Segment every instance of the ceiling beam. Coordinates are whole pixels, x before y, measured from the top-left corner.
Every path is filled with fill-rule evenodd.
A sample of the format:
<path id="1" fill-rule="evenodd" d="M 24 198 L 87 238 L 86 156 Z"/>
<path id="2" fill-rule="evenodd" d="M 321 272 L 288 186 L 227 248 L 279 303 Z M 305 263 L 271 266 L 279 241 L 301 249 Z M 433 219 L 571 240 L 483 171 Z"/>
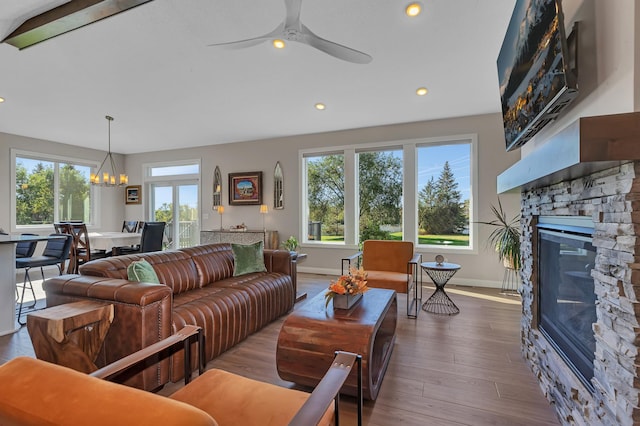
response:
<path id="1" fill-rule="evenodd" d="M 27 20 L 2 41 L 14 46 L 20 50 L 43 41 L 74 30 L 125 11 L 153 0 L 72 0 L 66 3 Z"/>

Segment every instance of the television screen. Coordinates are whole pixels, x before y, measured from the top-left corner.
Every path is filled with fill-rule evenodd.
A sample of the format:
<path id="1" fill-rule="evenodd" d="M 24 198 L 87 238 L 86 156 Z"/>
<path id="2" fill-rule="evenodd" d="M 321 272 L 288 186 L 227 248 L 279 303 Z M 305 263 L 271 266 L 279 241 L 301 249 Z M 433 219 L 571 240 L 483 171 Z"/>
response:
<path id="1" fill-rule="evenodd" d="M 564 29 L 560 0 L 517 0 L 497 61 L 506 145 L 508 151 L 521 146 L 552 120 L 556 118 L 558 114 L 577 94 L 575 80 L 567 65 L 567 45 Z"/>

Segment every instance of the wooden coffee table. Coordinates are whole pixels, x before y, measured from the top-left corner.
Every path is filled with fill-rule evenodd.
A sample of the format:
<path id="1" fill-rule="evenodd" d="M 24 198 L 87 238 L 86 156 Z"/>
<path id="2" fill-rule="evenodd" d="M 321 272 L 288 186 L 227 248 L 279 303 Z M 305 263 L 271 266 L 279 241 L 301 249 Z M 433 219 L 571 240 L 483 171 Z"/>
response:
<path id="1" fill-rule="evenodd" d="M 334 310 L 331 303 L 325 308 L 324 291 L 320 293 L 290 314 L 284 322 L 278 338 L 276 357 L 277 370 L 281 379 L 307 386 L 316 386 L 331 365 L 335 351 L 340 350 L 356 353 L 362 356 L 363 380 L 363 397 L 372 400 L 376 398 L 391 355 L 396 335 L 397 311 L 397 300 L 395 291 L 384 289 L 370 289 L 356 305 L 348 310 Z M 357 372 L 353 371 L 341 391 L 347 394 L 357 396 Z"/>

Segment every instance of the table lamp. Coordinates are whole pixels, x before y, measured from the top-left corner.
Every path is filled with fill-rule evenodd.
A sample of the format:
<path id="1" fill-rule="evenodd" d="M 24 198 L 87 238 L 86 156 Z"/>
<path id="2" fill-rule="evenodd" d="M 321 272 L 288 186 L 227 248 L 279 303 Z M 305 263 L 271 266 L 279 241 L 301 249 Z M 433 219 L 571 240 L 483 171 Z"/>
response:
<path id="1" fill-rule="evenodd" d="M 224 206 L 220 205 L 216 207 L 220 216 L 220 230 L 222 230 L 223 229 L 222 224 L 222 216 L 224 212 Z"/>
<path id="2" fill-rule="evenodd" d="M 266 231 L 265 222 L 265 217 L 268 212 L 268 206 L 264 204 L 263 204 L 261 205 L 260 206 L 260 213 L 262 216 L 263 230 Z"/>

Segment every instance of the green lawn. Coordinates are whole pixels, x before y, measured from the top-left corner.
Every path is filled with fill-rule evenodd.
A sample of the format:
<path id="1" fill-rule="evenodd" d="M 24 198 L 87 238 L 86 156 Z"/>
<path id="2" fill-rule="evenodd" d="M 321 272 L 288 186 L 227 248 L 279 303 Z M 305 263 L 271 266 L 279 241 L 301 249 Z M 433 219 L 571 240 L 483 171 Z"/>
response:
<path id="1" fill-rule="evenodd" d="M 419 244 L 454 246 L 469 246 L 469 235 L 428 235 L 419 235 Z M 344 236 L 336 236 L 322 235 L 322 242 L 340 242 L 344 241 Z M 396 233 L 391 233 L 390 236 L 392 240 L 402 240 L 401 232 Z"/>

